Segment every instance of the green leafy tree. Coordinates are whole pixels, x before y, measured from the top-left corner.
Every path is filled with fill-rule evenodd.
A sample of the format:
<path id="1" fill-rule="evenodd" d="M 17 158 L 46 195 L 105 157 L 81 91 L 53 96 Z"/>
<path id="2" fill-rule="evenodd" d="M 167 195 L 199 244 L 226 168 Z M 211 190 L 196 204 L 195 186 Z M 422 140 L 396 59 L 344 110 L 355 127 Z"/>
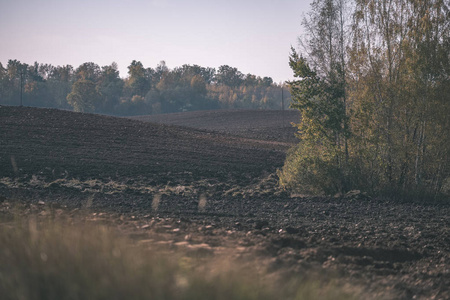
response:
<path id="1" fill-rule="evenodd" d="M 100 76 L 101 71 L 100 66 L 92 62 L 86 62 L 88 63 L 84 63 L 78 67 L 75 71 L 76 76 L 78 80 L 80 79 L 85 80 L 89 80 L 93 82 L 97 82 Z"/>
<path id="2" fill-rule="evenodd" d="M 247 86 L 253 86 L 257 85 L 258 82 L 256 76 L 252 74 L 249 74 L 245 75 L 244 81 L 244 85 Z"/>
<path id="3" fill-rule="evenodd" d="M 54 100 L 55 107 L 60 108 L 69 108 L 69 105 L 67 101 L 67 95 L 71 92 L 73 80 L 75 76 L 73 67 L 70 65 L 63 66 L 59 66 L 51 68 L 47 80 L 47 85 L 52 96 Z"/>
<path id="4" fill-rule="evenodd" d="M 133 60 L 131 64 L 128 67 L 128 71 L 129 77 L 126 83 L 127 86 L 130 90 L 131 96 L 138 95 L 144 97 L 149 91 L 151 87 L 151 78 L 149 72 L 144 68 L 143 64 L 139 61 Z"/>
<path id="5" fill-rule="evenodd" d="M 0 62 L 0 103 L 5 104 L 13 104 L 9 102 L 12 100 L 13 96 L 12 97 L 13 89 L 13 85 L 11 81 L 8 73 L 8 69 L 3 67 L 3 66 Z"/>
<path id="6" fill-rule="evenodd" d="M 8 60 L 7 70 L 9 81 L 8 87 L 10 91 L 9 96 L 11 97 L 9 100 L 10 104 L 23 104 L 22 99 L 23 101 L 24 95 L 24 88 L 27 83 L 28 77 L 28 65 L 17 60 Z"/>
<path id="7" fill-rule="evenodd" d="M 80 79 L 73 84 L 72 91 L 67 97 L 68 103 L 73 107 L 74 111 L 81 112 L 94 112 L 95 104 L 100 101 L 101 97 L 96 88 L 96 84 L 89 80 Z"/>
<path id="8" fill-rule="evenodd" d="M 188 82 L 195 76 L 200 76 L 206 84 L 210 84 L 213 82 L 215 74 L 215 69 L 213 68 L 206 68 L 196 65 L 188 65 L 186 64 L 182 66 L 173 70 L 173 72 L 177 73 L 181 81 L 182 80 Z"/>
<path id="9" fill-rule="evenodd" d="M 273 79 L 270 77 L 263 77 L 261 81 L 261 85 L 265 86 L 266 87 L 270 87 L 273 83 Z"/>
<path id="10" fill-rule="evenodd" d="M 101 111 L 105 113 L 114 113 L 115 107 L 119 104 L 120 98 L 123 93 L 124 82 L 119 76 L 118 66 L 114 61 L 111 65 L 107 66 L 103 66 L 97 85 L 97 88 L 102 97 L 101 105 L 98 107 L 97 111 Z"/>
<path id="11" fill-rule="evenodd" d="M 49 107 L 53 106 L 55 101 L 51 93 L 48 85 L 45 78 L 46 74 L 41 72 L 41 66 L 37 61 L 32 65 L 28 66 L 26 73 L 26 83 L 24 86 L 24 100 L 23 98 L 24 105 L 34 106 L 41 107 Z"/>
<path id="12" fill-rule="evenodd" d="M 190 84 L 191 88 L 192 88 L 195 95 L 202 96 L 206 95 L 207 90 L 206 89 L 206 83 L 202 76 L 200 75 L 196 75 L 192 77 Z"/>
<path id="13" fill-rule="evenodd" d="M 231 67 L 227 65 L 224 65 L 220 66 L 216 74 L 216 82 L 219 84 L 225 85 L 231 87 L 236 87 L 242 84 L 243 82 L 244 75 L 236 68 Z"/>

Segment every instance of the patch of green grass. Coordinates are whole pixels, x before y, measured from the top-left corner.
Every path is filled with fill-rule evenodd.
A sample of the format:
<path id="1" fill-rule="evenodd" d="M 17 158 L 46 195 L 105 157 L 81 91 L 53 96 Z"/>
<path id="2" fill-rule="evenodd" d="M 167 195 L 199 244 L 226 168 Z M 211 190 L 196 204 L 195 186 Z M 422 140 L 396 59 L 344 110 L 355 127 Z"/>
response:
<path id="1" fill-rule="evenodd" d="M 88 224 L 88 222 L 58 221 L 48 218 L 18 217 L 13 221 L 0 223 L 0 294 L 2 299 L 134 299 L 220 299 L 355 299 L 334 284 L 317 281 L 301 281 L 289 280 L 285 282 L 274 279 L 265 273 L 257 272 L 247 267 L 239 267 L 234 263 L 221 259 L 193 259 L 180 252 L 163 252 L 150 249 L 119 234 L 113 229 L 103 226 Z"/>

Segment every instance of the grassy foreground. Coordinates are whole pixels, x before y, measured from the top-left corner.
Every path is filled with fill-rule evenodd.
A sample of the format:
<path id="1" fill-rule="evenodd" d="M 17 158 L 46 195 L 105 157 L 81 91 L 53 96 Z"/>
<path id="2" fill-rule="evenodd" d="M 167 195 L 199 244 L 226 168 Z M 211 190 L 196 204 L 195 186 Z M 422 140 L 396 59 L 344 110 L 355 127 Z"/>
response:
<path id="1" fill-rule="evenodd" d="M 12 219 L 0 221 L 0 294 L 3 299 L 199 299 L 355 299 L 355 297 L 345 292 L 331 281 L 295 279 L 284 280 L 276 279 L 265 271 L 257 270 L 256 263 L 238 267 L 236 263 L 222 258 L 206 258 L 189 256 L 181 251 L 158 251 L 128 238 L 111 227 L 96 225 L 85 221 L 77 222 L 34 216 L 16 217 Z"/>

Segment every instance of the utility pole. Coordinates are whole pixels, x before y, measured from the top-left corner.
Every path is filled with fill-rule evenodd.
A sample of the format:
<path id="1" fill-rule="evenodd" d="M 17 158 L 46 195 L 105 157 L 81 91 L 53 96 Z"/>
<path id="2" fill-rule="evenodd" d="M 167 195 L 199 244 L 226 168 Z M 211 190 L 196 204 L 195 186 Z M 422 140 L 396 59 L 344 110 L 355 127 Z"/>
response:
<path id="1" fill-rule="evenodd" d="M 23 67 L 21 67 L 20 72 L 20 105 L 22 108 L 23 104 L 23 82 L 24 72 Z"/>
<path id="2" fill-rule="evenodd" d="M 285 119 L 284 104 L 284 92 L 283 83 L 281 86 L 281 94 L 282 110 L 282 115 L 283 129 L 285 126 Z"/>

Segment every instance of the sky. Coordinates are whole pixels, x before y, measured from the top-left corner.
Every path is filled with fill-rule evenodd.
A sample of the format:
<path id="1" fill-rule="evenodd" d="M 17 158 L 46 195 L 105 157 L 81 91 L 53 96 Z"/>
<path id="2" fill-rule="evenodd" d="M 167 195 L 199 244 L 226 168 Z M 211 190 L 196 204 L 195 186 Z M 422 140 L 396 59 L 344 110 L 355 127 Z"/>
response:
<path id="1" fill-rule="evenodd" d="M 130 63 L 134 60 L 141 61 L 144 66 L 155 68 L 163 59 L 170 69 L 186 64 L 217 68 L 223 64 L 238 68 L 244 74 L 250 73 L 261 77 L 268 76 L 273 78 L 275 82 L 282 82 L 293 78 L 288 62 L 291 46 L 298 47 L 298 38 L 301 33 L 301 20 L 310 7 L 310 0 L 227 0 L 223 1 L 207 0 L 56 0 L 0 0 L 0 61 L 5 67 L 9 59 L 16 59 L 24 63 L 48 63 L 56 66 L 70 64 L 75 68 L 86 62 L 93 62 L 101 66 L 110 65 L 113 61 L 118 64 L 121 77 L 126 77 Z"/>

